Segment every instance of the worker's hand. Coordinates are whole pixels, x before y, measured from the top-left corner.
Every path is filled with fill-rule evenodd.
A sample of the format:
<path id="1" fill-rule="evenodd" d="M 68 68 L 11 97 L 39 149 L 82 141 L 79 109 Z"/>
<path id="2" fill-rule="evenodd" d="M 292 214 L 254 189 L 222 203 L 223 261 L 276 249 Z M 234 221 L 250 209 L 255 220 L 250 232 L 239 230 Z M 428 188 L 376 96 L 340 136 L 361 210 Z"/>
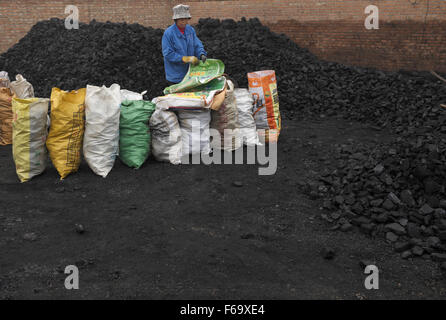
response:
<path id="1" fill-rule="evenodd" d="M 203 53 L 200 58 L 203 63 L 205 63 L 207 59 L 207 58 Z"/>
<path id="2" fill-rule="evenodd" d="M 182 59 L 183 62 L 186 63 L 190 63 L 194 65 L 198 64 L 199 62 L 198 58 L 194 56 L 183 56 Z"/>

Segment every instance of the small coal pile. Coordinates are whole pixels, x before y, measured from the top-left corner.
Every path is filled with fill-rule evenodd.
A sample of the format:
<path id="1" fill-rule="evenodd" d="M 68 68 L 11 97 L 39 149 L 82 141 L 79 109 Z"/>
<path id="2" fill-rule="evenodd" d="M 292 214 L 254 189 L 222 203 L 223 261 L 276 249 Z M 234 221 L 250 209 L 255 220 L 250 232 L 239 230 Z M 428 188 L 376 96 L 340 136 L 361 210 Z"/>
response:
<path id="1" fill-rule="evenodd" d="M 422 255 L 429 256 L 434 260 L 439 261 L 446 251 L 446 137 L 430 133 L 398 137 L 395 142 L 372 149 L 364 145 L 341 145 L 335 146 L 334 158 L 336 159 L 336 167 L 324 173 L 320 178 L 320 184 L 315 186 L 314 190 L 324 190 L 329 195 L 323 206 L 333 213 L 330 215 L 323 215 L 325 219 L 336 224 L 342 231 L 349 231 L 352 224 L 368 234 L 381 236 L 394 244 L 395 251 L 401 252 L 403 258 Z"/>

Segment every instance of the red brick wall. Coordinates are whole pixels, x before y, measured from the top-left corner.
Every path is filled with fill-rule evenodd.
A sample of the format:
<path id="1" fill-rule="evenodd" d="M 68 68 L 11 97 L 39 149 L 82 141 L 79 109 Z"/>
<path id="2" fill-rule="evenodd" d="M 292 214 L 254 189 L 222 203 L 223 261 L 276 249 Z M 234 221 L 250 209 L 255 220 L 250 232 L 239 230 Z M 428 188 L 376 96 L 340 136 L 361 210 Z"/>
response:
<path id="1" fill-rule="evenodd" d="M 93 19 L 100 21 L 123 21 L 161 28 L 171 25 L 171 8 L 178 3 L 191 4 L 192 23 L 197 22 L 200 17 L 227 18 L 235 19 L 257 17 L 274 31 L 286 34 L 301 46 L 306 47 L 321 58 L 353 65 L 372 66 L 387 70 L 403 69 L 434 70 L 446 72 L 446 0 L 294 0 L 250 0 L 214 1 L 192 0 L 187 1 L 165 0 L 61 0 L 18 0 L 14 1 L 0 0 L 0 52 L 4 52 L 26 34 L 32 25 L 38 21 L 52 17 L 66 18 L 64 9 L 66 5 L 73 4 L 79 6 L 81 22 L 88 22 Z M 364 8 L 371 4 L 378 6 L 380 17 L 380 30 L 366 30 L 364 26 L 365 15 Z"/>

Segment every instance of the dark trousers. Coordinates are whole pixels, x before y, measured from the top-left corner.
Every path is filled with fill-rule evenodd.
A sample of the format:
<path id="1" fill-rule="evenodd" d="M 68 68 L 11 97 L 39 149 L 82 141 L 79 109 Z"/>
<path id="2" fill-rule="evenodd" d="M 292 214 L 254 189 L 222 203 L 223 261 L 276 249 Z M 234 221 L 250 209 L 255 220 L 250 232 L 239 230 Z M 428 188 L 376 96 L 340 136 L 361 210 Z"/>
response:
<path id="1" fill-rule="evenodd" d="M 166 82 L 165 87 L 168 87 L 176 84 L 178 83 L 171 82 L 167 80 L 166 79 L 165 84 Z"/>

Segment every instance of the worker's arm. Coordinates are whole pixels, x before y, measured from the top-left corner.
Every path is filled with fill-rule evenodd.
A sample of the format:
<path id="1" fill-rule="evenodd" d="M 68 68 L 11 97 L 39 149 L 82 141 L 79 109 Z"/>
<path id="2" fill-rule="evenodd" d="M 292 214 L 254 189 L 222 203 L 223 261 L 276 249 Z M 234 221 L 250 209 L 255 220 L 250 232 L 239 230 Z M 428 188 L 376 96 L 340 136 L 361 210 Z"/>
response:
<path id="1" fill-rule="evenodd" d="M 182 62 L 182 55 L 179 54 L 175 52 L 173 47 L 172 45 L 172 41 L 173 41 L 169 35 L 165 33 L 162 38 L 162 51 L 163 55 L 168 61 L 177 63 Z"/>

